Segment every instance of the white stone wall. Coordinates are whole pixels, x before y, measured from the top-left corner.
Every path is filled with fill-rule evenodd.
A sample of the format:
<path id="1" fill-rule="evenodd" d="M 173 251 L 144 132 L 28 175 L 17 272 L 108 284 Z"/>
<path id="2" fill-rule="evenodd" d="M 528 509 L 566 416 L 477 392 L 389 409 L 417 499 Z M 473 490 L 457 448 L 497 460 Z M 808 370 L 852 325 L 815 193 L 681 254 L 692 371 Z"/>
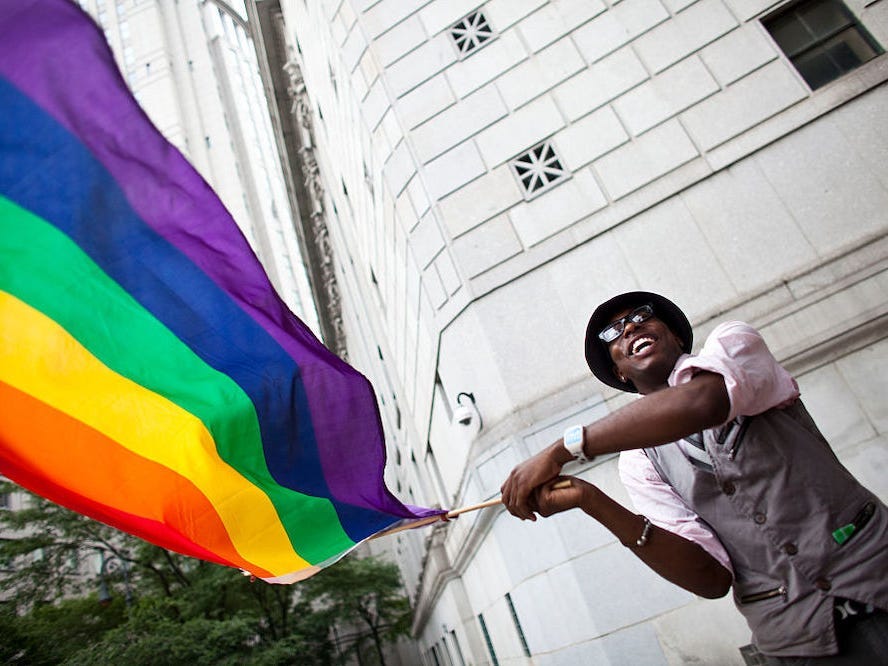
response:
<path id="1" fill-rule="evenodd" d="M 319 327 L 287 199 L 280 163 L 269 120 L 254 49 L 246 29 L 213 2 L 158 0 L 80 0 L 81 6 L 100 22 L 130 89 L 158 130 L 186 156 L 219 196 L 247 238 L 286 304 L 315 332 Z"/>
<path id="2" fill-rule="evenodd" d="M 626 400 L 590 378 L 582 353 L 584 325 L 594 305 L 617 292 L 637 288 L 658 290 L 682 305 L 695 325 L 699 344 L 717 322 L 736 317 L 760 327 L 778 357 L 797 375 L 810 408 L 850 468 L 883 497 L 888 496 L 884 400 L 886 354 L 888 187 L 886 118 L 888 57 L 882 56 L 812 93 L 757 20 L 781 3 L 773 0 L 491 0 L 487 3 L 419 0 L 283 1 L 292 46 L 297 45 L 316 119 L 317 150 L 328 193 L 328 219 L 341 281 L 351 359 L 378 387 L 392 461 L 387 476 L 407 501 L 461 505 L 494 497 L 511 467 L 560 435 L 564 423 L 598 418 Z M 536 663 L 638 663 L 685 663 L 694 657 L 710 663 L 741 663 L 737 648 L 749 640 L 748 631 L 729 601 L 702 602 L 654 577 L 596 525 L 575 515 L 524 525 L 490 509 L 485 516 L 460 518 L 433 539 L 397 545 L 417 607 L 416 632 L 423 654 L 453 627 L 463 633 L 472 664 L 488 660 L 477 617 L 483 613 L 501 664 L 526 662 L 504 595 L 510 593 Z M 536 197 L 525 197 L 507 162 L 545 139 L 551 142 L 571 177 Z M 449 26 L 480 7 L 496 35 L 474 54 L 461 57 L 448 34 Z M 449 420 L 459 391 L 473 391 L 485 426 L 471 442 Z M 888 42 L 888 4 L 853 0 L 847 3 L 881 45 Z M 610 460 L 582 472 L 624 500 Z M 419 545 L 424 561 L 407 554 Z"/>

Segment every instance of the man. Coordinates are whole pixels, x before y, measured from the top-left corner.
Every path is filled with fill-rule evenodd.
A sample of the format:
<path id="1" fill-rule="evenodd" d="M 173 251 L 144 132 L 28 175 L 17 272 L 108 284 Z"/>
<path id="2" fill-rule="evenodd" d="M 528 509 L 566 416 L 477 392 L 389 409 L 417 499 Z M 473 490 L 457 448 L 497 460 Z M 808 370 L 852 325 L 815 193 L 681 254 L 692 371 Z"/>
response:
<path id="1" fill-rule="evenodd" d="M 564 437 L 514 469 L 502 488 L 503 502 L 511 514 L 526 520 L 578 507 L 600 522 L 650 567 L 672 582 L 702 597 L 718 598 L 733 587 L 735 604 L 751 626 L 754 644 L 776 664 L 816 663 L 833 664 L 888 664 L 888 520 L 888 509 L 844 469 L 802 406 L 796 382 L 775 360 L 759 334 L 748 325 L 732 321 L 716 327 L 697 356 L 690 355 L 693 339 L 690 323 L 680 309 L 666 298 L 649 292 L 629 292 L 610 299 L 594 311 L 586 331 L 586 359 L 594 375 L 605 384 L 644 396 L 591 425 L 568 428 Z M 636 515 L 581 479 L 559 476 L 564 463 L 620 450 L 620 474 L 635 505 L 645 515 Z"/>

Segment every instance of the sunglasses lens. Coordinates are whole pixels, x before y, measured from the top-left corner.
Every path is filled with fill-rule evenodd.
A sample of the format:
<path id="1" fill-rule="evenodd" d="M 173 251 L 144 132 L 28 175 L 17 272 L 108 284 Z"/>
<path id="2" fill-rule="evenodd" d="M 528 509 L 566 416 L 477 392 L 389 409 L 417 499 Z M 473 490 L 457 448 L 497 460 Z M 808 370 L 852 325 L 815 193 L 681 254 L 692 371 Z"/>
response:
<path id="1" fill-rule="evenodd" d="M 619 335 L 622 329 L 622 322 L 610 325 L 601 332 L 598 337 L 604 341 L 604 342 L 609 343 L 616 339 Z"/>

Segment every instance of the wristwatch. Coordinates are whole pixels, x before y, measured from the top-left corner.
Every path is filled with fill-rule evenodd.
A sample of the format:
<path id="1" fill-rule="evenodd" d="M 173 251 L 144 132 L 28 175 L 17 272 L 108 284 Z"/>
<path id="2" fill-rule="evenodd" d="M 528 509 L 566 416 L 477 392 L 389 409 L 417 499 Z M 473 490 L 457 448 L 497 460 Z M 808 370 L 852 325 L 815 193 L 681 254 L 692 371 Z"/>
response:
<path id="1" fill-rule="evenodd" d="M 584 463 L 590 460 L 586 455 L 583 449 L 584 439 L 584 429 L 582 425 L 575 425 L 566 429 L 563 436 L 563 443 L 568 452 L 571 453 L 578 462 Z"/>

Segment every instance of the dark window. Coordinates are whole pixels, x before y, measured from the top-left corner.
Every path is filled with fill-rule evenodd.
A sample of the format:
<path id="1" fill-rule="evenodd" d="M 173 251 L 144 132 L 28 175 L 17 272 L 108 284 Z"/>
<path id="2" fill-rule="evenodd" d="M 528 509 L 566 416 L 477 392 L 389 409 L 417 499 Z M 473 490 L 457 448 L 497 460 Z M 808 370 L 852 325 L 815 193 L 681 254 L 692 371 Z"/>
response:
<path id="1" fill-rule="evenodd" d="M 822 86 L 865 63 L 884 51 L 858 22 L 841 0 L 807 0 L 793 4 L 774 15 L 763 20 L 763 24 L 779 46 L 813 90 Z"/>
<path id="2" fill-rule="evenodd" d="M 487 647 L 491 658 L 491 662 L 493 666 L 499 666 L 499 664 L 485 621 L 482 614 L 478 614 L 478 618 Z"/>
<path id="3" fill-rule="evenodd" d="M 525 656 L 530 657 L 531 655 L 520 621 L 517 614 L 511 597 L 508 592 L 505 596 L 516 630 L 519 636 L 520 640 Z"/>

